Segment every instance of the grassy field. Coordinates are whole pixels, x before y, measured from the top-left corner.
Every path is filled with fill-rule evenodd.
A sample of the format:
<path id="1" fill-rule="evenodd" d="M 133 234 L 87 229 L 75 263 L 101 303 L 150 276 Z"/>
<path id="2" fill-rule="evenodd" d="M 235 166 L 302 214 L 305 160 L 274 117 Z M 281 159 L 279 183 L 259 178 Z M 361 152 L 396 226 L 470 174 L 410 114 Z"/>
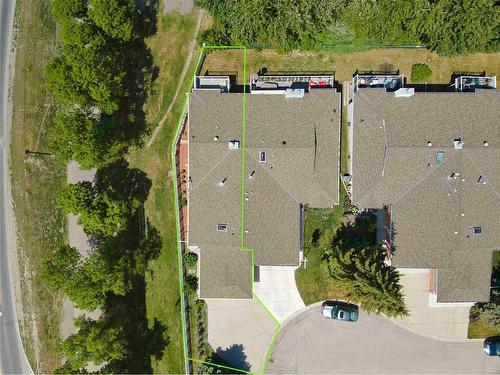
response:
<path id="1" fill-rule="evenodd" d="M 304 239 L 304 255 L 307 259 L 307 264 L 306 268 L 300 267 L 295 273 L 297 287 L 304 302 L 307 305 L 326 299 L 336 299 L 339 297 L 335 292 L 335 287 L 332 282 L 332 279 L 327 270 L 322 264 L 323 255 L 331 242 L 338 228 L 340 228 L 342 222 L 343 206 L 339 205 L 332 209 L 309 209 L 305 214 Z M 341 194 L 342 200 L 345 194 Z"/>
<path id="2" fill-rule="evenodd" d="M 49 7 L 50 0 L 42 0 L 35 2 L 24 0 L 18 0 L 16 9 L 17 41 L 17 54 L 15 68 L 15 83 L 13 91 L 13 111 L 11 155 L 12 190 L 18 229 L 18 250 L 20 267 L 22 298 L 24 314 L 20 317 L 24 344 L 30 361 L 35 372 L 50 373 L 58 366 L 60 359 L 55 349 L 59 334 L 59 326 L 62 296 L 53 294 L 44 284 L 40 277 L 41 264 L 50 256 L 53 249 L 64 240 L 64 219 L 62 213 L 55 207 L 55 194 L 65 182 L 65 166 L 57 162 L 51 156 L 25 157 L 24 149 L 43 152 L 47 151 L 46 132 L 51 113 L 52 100 L 44 85 L 43 68 L 48 59 L 54 54 L 56 45 L 55 26 L 51 19 Z"/>
<path id="3" fill-rule="evenodd" d="M 179 373 L 183 371 L 182 341 L 178 279 L 174 203 L 171 177 L 169 175 L 170 167 L 170 147 L 182 109 L 194 67 L 194 62 L 192 62 L 177 99 L 159 135 L 151 146 L 131 151 L 130 156 L 130 165 L 144 170 L 153 183 L 146 205 L 146 213 L 151 222 L 160 232 L 162 240 L 162 250 L 159 258 L 151 263 L 147 278 L 146 296 L 147 314 L 151 326 L 156 319 L 166 326 L 169 342 L 161 358 L 152 358 L 153 369 L 155 373 Z M 196 14 L 182 15 L 174 13 L 158 19 L 158 32 L 146 41 L 152 51 L 155 65 L 159 68 L 158 78 L 153 84 L 154 89 L 146 105 L 147 117 L 151 126 L 155 127 L 169 105 L 175 91 L 195 28 Z M 199 51 L 195 50 L 194 57 L 196 58 Z"/>
<path id="4" fill-rule="evenodd" d="M 479 316 L 477 320 L 473 319 L 475 312 L 476 308 L 475 306 L 471 308 L 471 319 L 469 324 L 468 337 L 471 338 L 485 338 L 491 336 L 495 336 L 500 335 L 500 326 L 494 327 L 490 325 L 486 324 L 483 317 Z M 492 258 L 492 266 L 493 272 L 500 273 L 500 251 L 494 251 Z M 498 284 L 493 286 L 499 286 Z M 497 281 L 499 278 L 497 276 Z"/>
<path id="5" fill-rule="evenodd" d="M 258 51 L 254 50 L 247 50 L 247 70 L 248 76 L 266 67 L 268 71 L 284 72 L 289 71 L 334 71 L 336 80 L 340 82 L 351 79 L 353 74 L 357 70 L 373 70 L 377 71 L 398 70 L 406 77 L 410 77 L 411 66 L 416 63 L 425 63 L 432 69 L 433 73 L 428 82 L 433 83 L 448 83 L 453 72 L 458 71 L 467 71 L 472 72 L 485 71 L 489 74 L 500 76 L 500 53 L 494 54 L 477 54 L 460 57 L 442 57 L 432 52 L 420 49 L 375 49 L 369 51 L 346 54 L 335 52 L 294 52 L 286 54 L 279 54 L 271 50 Z M 209 54 L 203 68 L 214 71 L 240 71 L 241 63 L 241 58 L 236 51 L 219 51 Z M 239 84 L 243 80 L 241 72 L 238 76 Z"/>

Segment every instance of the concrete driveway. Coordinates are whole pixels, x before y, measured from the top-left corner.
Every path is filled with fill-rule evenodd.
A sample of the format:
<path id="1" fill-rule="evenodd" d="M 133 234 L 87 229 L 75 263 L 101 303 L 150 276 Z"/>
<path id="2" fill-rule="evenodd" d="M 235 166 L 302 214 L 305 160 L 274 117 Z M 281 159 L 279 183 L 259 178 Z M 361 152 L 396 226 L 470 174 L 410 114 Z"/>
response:
<path id="1" fill-rule="evenodd" d="M 464 341 L 437 340 L 422 336 L 401 328 L 383 317 L 370 315 L 361 312 L 359 321 L 354 323 L 333 321 L 322 317 L 318 306 L 314 306 L 289 321 L 278 336 L 268 367 L 267 373 L 314 373 L 318 374 L 333 373 L 405 373 L 462 374 L 487 373 L 496 374 L 500 373 L 500 358 L 486 356 L 482 350 L 482 340 Z"/>
<path id="2" fill-rule="evenodd" d="M 219 356 L 236 368 L 256 372 L 261 371 L 272 337 L 277 326 L 272 318 L 255 299 L 251 300 L 231 300 L 207 299 L 208 321 L 208 341 Z"/>
<path id="3" fill-rule="evenodd" d="M 401 271 L 401 281 L 405 298 L 406 305 L 409 311 L 409 316 L 395 321 L 409 328 L 430 336 L 442 338 L 467 339 L 468 335 L 469 312 L 471 304 L 439 304 L 433 303 L 433 295 L 429 294 L 429 270 L 413 271 Z"/>
<path id="4" fill-rule="evenodd" d="M 295 271 L 298 267 L 272 266 L 259 266 L 258 278 L 256 277 L 254 284 L 254 292 L 265 305 L 273 314 L 280 323 L 281 323 L 293 314 L 305 307 L 297 288 L 295 280 Z"/>

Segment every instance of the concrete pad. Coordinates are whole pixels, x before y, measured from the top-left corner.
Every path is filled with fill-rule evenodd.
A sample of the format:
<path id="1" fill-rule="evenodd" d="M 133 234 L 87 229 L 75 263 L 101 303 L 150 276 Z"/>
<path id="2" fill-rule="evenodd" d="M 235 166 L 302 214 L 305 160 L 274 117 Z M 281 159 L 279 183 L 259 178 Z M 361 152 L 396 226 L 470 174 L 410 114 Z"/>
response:
<path id="1" fill-rule="evenodd" d="M 430 295 L 428 291 L 429 273 L 426 269 L 419 272 L 415 272 L 405 273 L 401 270 L 401 283 L 403 287 L 406 304 L 409 311 L 409 316 L 402 319 L 393 319 L 398 323 L 423 334 L 439 338 L 454 339 L 466 339 L 468 331 L 469 313 L 470 307 L 463 304 L 445 304 L 447 305 L 430 304 Z"/>
<path id="2" fill-rule="evenodd" d="M 232 300 L 206 299 L 208 315 L 208 341 L 215 351 L 226 361 L 236 368 L 254 371 L 260 371 L 264 363 L 267 352 L 277 325 L 267 311 L 261 306 L 257 300 Z"/>
<path id="3" fill-rule="evenodd" d="M 281 266 L 277 267 L 267 266 L 259 266 L 259 280 L 254 283 L 254 292 L 259 298 L 273 314 L 277 320 L 281 323 L 296 312 L 304 308 L 305 305 L 301 298 L 295 283 L 295 273 L 296 267 L 287 267 Z"/>
<path id="4" fill-rule="evenodd" d="M 164 0 L 164 13 L 170 13 L 174 11 L 177 11 L 182 14 L 186 14 L 190 12 L 193 8 L 194 3 L 193 0 Z"/>

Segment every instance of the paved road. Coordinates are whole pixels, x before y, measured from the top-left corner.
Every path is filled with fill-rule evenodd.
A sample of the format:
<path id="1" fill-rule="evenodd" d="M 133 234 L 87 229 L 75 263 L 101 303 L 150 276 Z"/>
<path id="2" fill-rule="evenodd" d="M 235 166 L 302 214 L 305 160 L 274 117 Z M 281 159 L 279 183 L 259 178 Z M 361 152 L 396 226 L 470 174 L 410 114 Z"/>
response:
<path id="1" fill-rule="evenodd" d="M 27 359 L 21 342 L 14 301 L 10 268 L 7 229 L 9 221 L 9 212 L 6 208 L 8 204 L 8 171 L 7 156 L 9 144 L 9 129 L 7 125 L 7 104 L 9 68 L 10 42 L 13 16 L 15 5 L 15 0 L 0 0 L 0 310 L 2 314 L 0 318 L 0 374 L 22 374 L 33 373 Z"/>
<path id="2" fill-rule="evenodd" d="M 278 337 L 268 368 L 267 373 L 314 373 L 318 374 L 333 373 L 379 373 L 460 374 L 490 373 L 500 374 L 500 357 L 487 357 L 482 350 L 482 340 L 460 342 L 440 341 L 418 335 L 398 327 L 384 318 L 361 313 L 359 321 L 355 323 L 340 322 L 323 318 L 320 314 L 319 307 L 315 307 L 302 313 L 286 324 Z"/>

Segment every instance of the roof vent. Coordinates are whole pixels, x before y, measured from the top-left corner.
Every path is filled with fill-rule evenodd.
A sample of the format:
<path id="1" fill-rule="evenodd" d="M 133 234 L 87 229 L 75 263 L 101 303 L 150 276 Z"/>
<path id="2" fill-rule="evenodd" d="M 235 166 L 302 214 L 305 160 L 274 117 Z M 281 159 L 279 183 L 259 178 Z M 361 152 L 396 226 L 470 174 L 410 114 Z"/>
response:
<path id="1" fill-rule="evenodd" d="M 220 186 L 223 186 L 225 183 L 227 179 L 228 178 L 223 178 L 219 183 Z"/>
<path id="2" fill-rule="evenodd" d="M 488 141 L 484 141 L 483 144 L 483 146 L 488 147 L 486 146 L 490 146 L 489 145 Z"/>
<path id="3" fill-rule="evenodd" d="M 303 89 L 286 89 L 285 92 L 285 98 L 303 98 L 305 95 L 305 90 Z"/>
<path id="4" fill-rule="evenodd" d="M 230 150 L 235 150 L 240 148 L 240 142 L 237 140 L 232 140 L 228 142 L 228 146 Z"/>
<path id="5" fill-rule="evenodd" d="M 249 176 L 250 179 L 254 178 L 255 174 L 255 170 L 253 170 Z"/>
<path id="6" fill-rule="evenodd" d="M 214 136 L 213 140 L 216 141 L 218 141 L 219 137 L 217 136 L 218 135 Z"/>
<path id="7" fill-rule="evenodd" d="M 480 175 L 476 183 L 479 185 L 485 185 L 487 183 L 487 179 L 482 175 Z"/>
<path id="8" fill-rule="evenodd" d="M 430 141 L 428 141 L 427 144 L 428 147 L 431 147 L 432 146 L 432 142 Z"/>
<path id="9" fill-rule="evenodd" d="M 459 138 L 458 138 L 454 140 L 454 148 L 458 150 L 463 148 L 464 142 Z"/>

